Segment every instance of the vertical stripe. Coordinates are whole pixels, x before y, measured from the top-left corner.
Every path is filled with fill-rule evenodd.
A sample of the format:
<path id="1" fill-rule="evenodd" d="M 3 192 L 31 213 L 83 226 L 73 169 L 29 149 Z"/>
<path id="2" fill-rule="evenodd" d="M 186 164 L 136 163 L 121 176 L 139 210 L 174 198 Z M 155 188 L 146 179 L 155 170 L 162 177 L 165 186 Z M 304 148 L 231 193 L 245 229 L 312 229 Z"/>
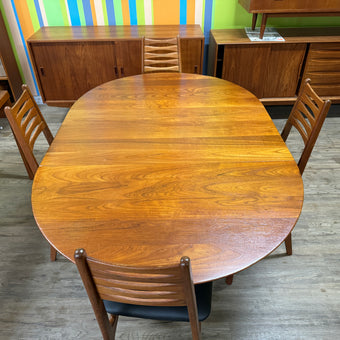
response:
<path id="1" fill-rule="evenodd" d="M 204 25 L 204 32 L 205 38 L 208 42 L 209 41 L 209 37 L 211 26 L 212 12 L 213 0 L 205 0 L 205 6 Z"/>
<path id="2" fill-rule="evenodd" d="M 64 20 L 64 24 L 65 26 L 69 26 L 71 23 L 70 15 L 69 10 L 67 4 L 67 0 L 60 0 L 60 3 L 62 15 Z"/>
<path id="3" fill-rule="evenodd" d="M 115 12 L 113 1 L 114 0 L 106 0 L 106 7 L 107 11 L 108 23 L 110 25 L 116 25 Z"/>
<path id="4" fill-rule="evenodd" d="M 41 11 L 39 2 L 38 0 L 34 0 L 34 4 L 36 9 L 37 16 L 38 18 L 40 27 L 44 26 L 44 23 Z"/>
<path id="5" fill-rule="evenodd" d="M 43 2 L 48 24 L 50 26 L 63 26 L 64 24 L 64 20 L 62 14 L 60 3 L 60 1 L 56 1 L 44 0 Z"/>
<path id="6" fill-rule="evenodd" d="M 86 21 L 84 11 L 82 0 L 77 0 L 77 2 L 79 13 L 80 21 L 82 26 L 86 25 Z"/>
<path id="7" fill-rule="evenodd" d="M 130 24 L 132 25 L 136 25 L 138 24 L 137 17 L 136 0 L 129 0 L 129 4 L 130 20 Z"/>
<path id="8" fill-rule="evenodd" d="M 154 23 L 155 25 L 170 24 L 179 24 L 179 1 L 158 0 L 154 0 L 153 3 Z"/>
<path id="9" fill-rule="evenodd" d="M 80 20 L 79 13 L 78 9 L 77 2 L 76 0 L 67 0 L 68 8 L 70 16 L 71 21 L 71 25 L 74 26 L 80 26 Z"/>
<path id="10" fill-rule="evenodd" d="M 14 54 L 19 70 L 21 76 L 24 83 L 25 83 L 25 79 L 22 67 L 20 61 L 15 43 L 18 39 L 14 40 L 10 26 L 9 22 L 7 20 L 7 16 L 8 18 L 11 17 L 7 14 L 6 13 L 4 5 L 3 5 L 1 0 L 0 1 L 0 10 L 3 15 L 4 24 L 5 24 L 8 35 L 12 48 Z M 16 26 L 15 27 L 13 30 L 16 32 L 18 30 Z M 14 23 L 14 19 L 10 22 Z"/>
<path id="11" fill-rule="evenodd" d="M 97 25 L 97 18 L 96 13 L 95 0 L 90 0 L 91 10 L 91 14 L 94 27 L 95 26 Z"/>
<path id="12" fill-rule="evenodd" d="M 116 26 L 117 25 L 122 25 L 124 24 L 123 17 L 122 5 L 121 0 L 113 0 L 115 15 Z"/>
<path id="13" fill-rule="evenodd" d="M 16 14 L 18 18 L 20 25 L 20 27 L 22 34 L 24 40 L 30 36 L 34 33 L 34 31 L 32 23 L 30 16 L 26 14 L 29 13 L 29 9 L 26 1 L 16 0 L 15 0 L 11 2 L 15 8 Z"/>
<path id="14" fill-rule="evenodd" d="M 187 0 L 187 24 L 195 24 L 195 0 Z"/>
<path id="15" fill-rule="evenodd" d="M 100 0 L 94 0 L 95 10 L 97 21 L 97 25 L 104 25 L 104 18 L 102 5 L 102 1 Z"/>
<path id="16" fill-rule="evenodd" d="M 13 11 L 12 10 L 13 16 L 13 21 L 16 22 L 19 35 L 18 40 L 20 39 L 21 41 L 21 46 L 22 48 L 20 49 L 21 55 L 19 54 L 20 60 L 20 61 L 23 60 L 28 68 L 30 72 L 29 75 L 31 82 L 33 79 L 33 83 L 36 90 L 38 93 L 38 87 L 35 79 L 33 76 L 33 68 L 29 58 L 27 47 L 20 27 L 20 23 L 19 20 L 13 0 L 11 0 L 12 7 Z M 18 48 L 18 45 L 15 46 Z"/>
<path id="17" fill-rule="evenodd" d="M 40 11 L 42 19 L 42 25 L 40 26 L 48 26 L 48 22 L 45 10 L 45 6 L 44 5 L 43 0 L 37 0 L 39 4 Z"/>
<path id="18" fill-rule="evenodd" d="M 34 0 L 27 0 L 27 4 L 33 27 L 34 31 L 37 31 L 40 27 L 40 23 L 38 15 L 38 11 L 35 6 Z M 39 12 L 39 13 L 41 17 L 40 9 Z M 42 18 L 41 21 L 42 23 Z"/>
<path id="19" fill-rule="evenodd" d="M 180 24 L 183 25 L 187 24 L 187 0 L 179 0 L 180 2 Z"/>
<path id="20" fill-rule="evenodd" d="M 136 5 L 137 21 L 138 25 L 145 25 L 145 20 L 144 5 L 144 1 L 142 0 L 136 0 Z"/>
<path id="21" fill-rule="evenodd" d="M 83 0 L 83 5 L 84 13 L 85 17 L 86 25 L 92 26 L 93 24 L 92 10 L 90 0 Z"/>
<path id="22" fill-rule="evenodd" d="M 211 22 L 211 29 L 215 28 L 214 27 L 215 18 L 216 6 L 216 1 L 213 1 L 212 9 Z"/>
<path id="23" fill-rule="evenodd" d="M 202 23 L 203 7 L 203 0 L 196 0 L 195 5 L 195 24 L 201 25 L 202 27 Z"/>
<path id="24" fill-rule="evenodd" d="M 122 9 L 123 17 L 123 25 L 130 25 L 130 17 L 129 4 L 128 0 L 121 0 Z"/>
<path id="25" fill-rule="evenodd" d="M 153 5 L 152 0 L 144 0 L 144 4 L 145 18 L 145 24 L 148 25 L 152 25 L 153 23 Z"/>
<path id="26" fill-rule="evenodd" d="M 101 0 L 102 4 L 102 8 L 103 14 L 104 25 L 106 25 L 107 27 L 108 23 L 108 15 L 107 11 L 106 0 Z"/>

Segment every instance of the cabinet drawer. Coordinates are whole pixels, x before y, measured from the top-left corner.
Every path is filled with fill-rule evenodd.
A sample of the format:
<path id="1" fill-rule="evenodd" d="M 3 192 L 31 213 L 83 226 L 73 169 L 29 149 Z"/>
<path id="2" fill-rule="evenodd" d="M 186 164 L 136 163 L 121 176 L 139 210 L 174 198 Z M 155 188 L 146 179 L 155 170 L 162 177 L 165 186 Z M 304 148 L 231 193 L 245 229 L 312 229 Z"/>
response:
<path id="1" fill-rule="evenodd" d="M 310 47 L 306 64 L 303 78 L 310 78 L 312 82 L 313 87 L 319 95 L 332 96 L 336 96 L 340 95 L 340 43 L 334 43 L 330 44 L 324 43 L 326 44 L 311 44 Z"/>

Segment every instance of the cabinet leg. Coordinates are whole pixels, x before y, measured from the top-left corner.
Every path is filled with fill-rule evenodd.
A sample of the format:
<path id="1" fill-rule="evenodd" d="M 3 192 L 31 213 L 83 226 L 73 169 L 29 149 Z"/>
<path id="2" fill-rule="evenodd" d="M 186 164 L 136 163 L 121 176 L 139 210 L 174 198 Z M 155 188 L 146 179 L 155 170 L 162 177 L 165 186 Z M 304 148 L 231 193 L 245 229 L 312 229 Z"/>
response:
<path id="1" fill-rule="evenodd" d="M 267 14 L 265 13 L 263 13 L 262 18 L 261 25 L 260 34 L 259 38 L 262 39 L 265 31 L 266 24 L 267 18 Z"/>
<path id="2" fill-rule="evenodd" d="M 252 30 L 255 30 L 257 19 L 258 13 L 253 13 L 252 22 Z"/>

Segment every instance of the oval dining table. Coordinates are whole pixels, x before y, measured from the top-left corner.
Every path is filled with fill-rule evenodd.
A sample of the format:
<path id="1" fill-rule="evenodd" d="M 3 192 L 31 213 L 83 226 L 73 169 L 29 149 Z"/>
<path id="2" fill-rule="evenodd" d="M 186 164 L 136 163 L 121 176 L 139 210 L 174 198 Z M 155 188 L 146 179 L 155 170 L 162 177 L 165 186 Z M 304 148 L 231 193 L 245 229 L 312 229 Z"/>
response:
<path id="1" fill-rule="evenodd" d="M 238 272 L 254 264 L 276 249 L 293 229 L 301 212 L 303 201 L 303 183 L 297 165 L 261 102 L 250 92 L 228 81 L 208 76 L 178 73 L 152 73 L 123 78 L 100 85 L 79 98 L 69 111 L 35 176 L 32 189 L 32 204 L 34 216 L 41 231 L 50 244 L 65 257 L 74 262 L 74 250 L 83 247 L 92 258 L 121 265 L 144 266 L 159 266 L 178 262 L 183 255 L 190 257 L 194 284 L 218 279 Z"/>

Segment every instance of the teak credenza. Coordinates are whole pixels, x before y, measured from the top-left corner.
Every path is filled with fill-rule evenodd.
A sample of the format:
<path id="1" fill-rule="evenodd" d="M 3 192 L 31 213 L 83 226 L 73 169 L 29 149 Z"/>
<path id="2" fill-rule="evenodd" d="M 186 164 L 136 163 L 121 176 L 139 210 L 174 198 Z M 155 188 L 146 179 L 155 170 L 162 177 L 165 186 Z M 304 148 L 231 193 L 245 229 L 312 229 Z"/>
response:
<path id="1" fill-rule="evenodd" d="M 253 13 L 252 29 L 255 29 L 258 14 L 262 14 L 262 18 L 260 34 L 260 38 L 262 39 L 265 29 L 267 19 L 269 16 L 274 17 L 303 16 L 336 16 L 340 15 L 340 0 L 240 0 L 238 1 L 249 13 Z"/>
<path id="2" fill-rule="evenodd" d="M 43 27 L 31 36 L 27 41 L 42 99 L 47 105 L 62 106 L 71 106 L 78 98 L 91 89 L 110 80 L 142 73 L 142 40 L 144 36 L 151 37 L 163 37 L 180 36 L 182 72 L 189 73 L 202 73 L 204 46 L 204 36 L 199 25 L 147 25 L 145 26 L 95 26 L 61 27 Z"/>
<path id="3" fill-rule="evenodd" d="M 320 96 L 329 98 L 334 102 L 340 103 L 340 27 L 319 28 L 284 28 L 276 30 L 284 37 L 285 41 L 281 42 L 269 42 L 263 41 L 251 42 L 247 36 L 244 29 L 221 29 L 211 30 L 210 37 L 208 68 L 208 74 L 231 81 L 244 87 L 254 93 L 265 104 L 290 104 L 294 102 L 302 79 L 311 78 L 313 87 Z"/>

